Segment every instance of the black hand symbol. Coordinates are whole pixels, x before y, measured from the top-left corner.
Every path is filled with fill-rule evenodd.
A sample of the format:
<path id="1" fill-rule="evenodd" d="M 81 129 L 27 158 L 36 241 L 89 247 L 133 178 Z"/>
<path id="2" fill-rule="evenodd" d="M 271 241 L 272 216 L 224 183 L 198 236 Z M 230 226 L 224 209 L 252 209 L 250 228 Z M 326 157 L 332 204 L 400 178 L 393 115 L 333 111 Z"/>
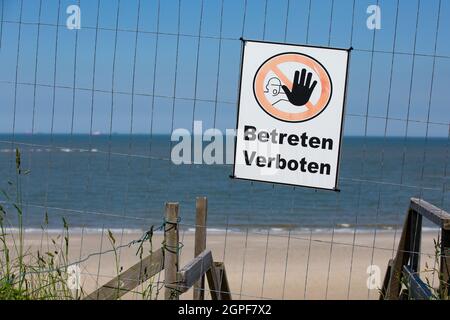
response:
<path id="1" fill-rule="evenodd" d="M 309 100 L 317 84 L 317 81 L 314 81 L 311 86 L 312 74 L 310 71 L 306 76 L 307 70 L 302 68 L 301 78 L 299 83 L 299 76 L 300 72 L 298 71 L 295 72 L 293 85 L 291 91 L 287 86 L 283 85 L 282 87 L 289 100 L 289 102 L 296 106 L 302 106 L 306 104 Z"/>

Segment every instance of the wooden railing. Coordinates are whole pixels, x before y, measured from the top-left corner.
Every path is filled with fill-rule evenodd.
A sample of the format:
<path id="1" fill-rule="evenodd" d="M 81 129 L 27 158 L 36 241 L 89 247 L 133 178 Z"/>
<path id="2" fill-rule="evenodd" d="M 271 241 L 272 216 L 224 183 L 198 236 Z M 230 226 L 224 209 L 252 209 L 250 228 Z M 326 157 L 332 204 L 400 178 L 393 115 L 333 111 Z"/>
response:
<path id="1" fill-rule="evenodd" d="M 435 296 L 428 285 L 423 282 L 419 275 L 421 251 L 422 219 L 426 218 L 435 224 L 441 229 L 439 261 L 439 288 L 437 288 L 440 297 L 448 297 L 450 274 L 450 214 L 439 208 L 421 199 L 413 198 L 412 197 L 405 221 L 395 258 L 389 261 L 383 285 L 379 299 L 388 299 L 392 300 L 405 299 L 430 299 Z M 406 287 L 402 291 L 403 284 Z"/>
<path id="2" fill-rule="evenodd" d="M 205 289 L 204 276 L 206 275 L 210 293 L 212 300 L 232 300 L 224 264 L 213 260 L 212 252 L 206 249 L 206 230 L 207 200 L 204 196 L 196 199 L 195 257 L 179 270 L 179 235 L 178 230 L 179 224 L 178 219 L 179 203 L 166 203 L 165 209 L 164 240 L 162 247 L 140 261 L 87 296 L 85 300 L 109 300 L 118 299 L 164 270 L 164 297 L 169 300 L 178 299 L 180 295 L 194 287 L 194 300 L 203 300 L 205 296 Z"/>

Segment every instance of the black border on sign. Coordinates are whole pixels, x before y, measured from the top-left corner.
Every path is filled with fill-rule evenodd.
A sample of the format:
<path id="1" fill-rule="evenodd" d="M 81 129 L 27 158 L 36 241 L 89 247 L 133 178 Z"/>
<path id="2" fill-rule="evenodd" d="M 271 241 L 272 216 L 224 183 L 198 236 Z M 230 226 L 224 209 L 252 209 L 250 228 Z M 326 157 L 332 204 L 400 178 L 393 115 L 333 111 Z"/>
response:
<path id="1" fill-rule="evenodd" d="M 348 79 L 349 73 L 350 64 L 352 47 L 350 47 L 347 51 L 347 65 L 345 78 L 344 95 L 341 118 L 340 143 L 339 141 L 338 151 L 337 168 L 337 169 L 335 181 L 335 190 L 338 186 L 338 179 L 340 170 L 341 150 L 342 143 L 343 139 L 344 121 L 346 108 L 347 100 Z"/>
<path id="2" fill-rule="evenodd" d="M 300 123 L 308 121 L 313 119 L 320 115 L 328 106 L 332 99 L 333 95 L 333 83 L 330 75 L 328 71 L 323 64 L 314 58 L 306 54 L 295 52 L 286 52 L 284 53 L 277 54 L 271 57 L 264 61 L 258 69 L 253 79 L 253 94 L 258 104 L 265 113 L 276 120 L 288 123 Z M 261 69 L 267 62 L 276 57 L 280 56 L 286 54 L 295 54 L 304 56 L 309 58 L 314 61 L 322 67 L 325 71 L 330 81 L 330 96 L 325 106 L 321 111 L 312 117 L 305 120 L 295 121 L 289 121 L 278 118 L 271 114 L 262 106 L 257 97 L 255 89 L 255 84 L 256 78 L 258 74 Z"/>
<path id="3" fill-rule="evenodd" d="M 236 124 L 236 129 L 234 141 L 234 153 L 233 170 L 232 175 L 229 176 L 235 179 L 236 160 L 237 138 L 238 134 L 239 117 L 240 111 L 241 96 L 242 84 L 242 74 L 243 70 L 244 58 L 245 45 L 247 41 L 242 38 L 240 38 L 241 42 L 241 60 L 240 73 L 240 77 L 238 93 L 238 98 Z"/>
<path id="4" fill-rule="evenodd" d="M 234 151 L 234 159 L 232 175 L 228 176 L 232 179 L 247 181 L 252 181 L 273 184 L 297 187 L 301 187 L 318 190 L 322 190 L 340 192 L 338 188 L 338 180 L 340 169 L 340 163 L 344 121 L 347 99 L 348 80 L 351 52 L 354 47 L 346 48 L 339 48 L 319 46 L 288 43 L 277 42 L 256 40 L 248 40 L 241 37 L 240 39 L 242 43 L 241 48 L 241 61 L 240 72 L 241 78 L 239 83 L 237 107 L 238 107 L 236 121 L 236 129 Z M 347 52 L 347 65 L 345 78 L 344 97 L 341 116 L 340 140 L 338 148 L 338 155 L 336 173 L 335 184 L 334 188 L 324 188 L 301 185 L 297 185 L 286 183 L 268 181 L 236 177 L 235 174 L 236 164 L 237 140 L 239 120 L 242 84 L 242 74 L 244 61 L 245 45 L 247 42 L 264 43 L 271 44 L 288 45 L 301 47 L 305 47 L 334 50 L 345 51 Z"/>
<path id="5" fill-rule="evenodd" d="M 326 49 L 342 51 L 352 51 L 354 47 L 346 48 L 330 47 L 314 45 L 304 44 L 292 43 L 282 42 L 268 41 L 258 40 L 248 39 L 244 39 L 242 36 L 239 40 L 243 42 L 250 42 L 261 43 L 272 44 L 285 45 L 306 47 L 313 48 Z"/>

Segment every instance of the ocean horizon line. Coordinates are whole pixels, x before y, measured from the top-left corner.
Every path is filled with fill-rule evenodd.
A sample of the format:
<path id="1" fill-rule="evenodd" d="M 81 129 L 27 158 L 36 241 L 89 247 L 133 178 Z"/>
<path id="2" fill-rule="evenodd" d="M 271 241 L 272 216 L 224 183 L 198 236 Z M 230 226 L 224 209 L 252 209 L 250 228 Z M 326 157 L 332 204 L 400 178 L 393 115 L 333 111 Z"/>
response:
<path id="1" fill-rule="evenodd" d="M 77 132 L 72 133 L 68 132 L 55 132 L 51 133 L 41 132 L 14 132 L 16 133 L 8 132 L 0 132 L 0 136 L 24 136 L 28 137 L 37 136 L 77 136 L 98 137 L 121 136 L 145 136 L 143 137 L 159 136 L 170 137 L 172 133 L 163 133 L 159 132 L 151 133 L 141 133 L 137 132 L 131 133 L 122 132 L 102 133 Z M 343 138 L 362 138 L 391 139 L 438 139 L 447 140 L 449 136 L 441 135 L 430 135 L 426 137 L 422 135 L 409 135 L 406 137 L 403 135 L 361 135 L 343 134 Z M 195 134 L 191 134 L 191 136 L 211 136 L 207 134 L 199 135 Z M 228 133 L 224 133 L 224 135 L 229 135 Z"/>
<path id="2" fill-rule="evenodd" d="M 334 233 L 339 234 L 370 234 L 375 232 L 380 233 L 399 233 L 402 231 L 395 226 L 375 227 L 369 227 L 359 226 L 355 228 L 350 226 L 348 227 L 337 226 L 333 228 L 318 227 L 286 228 L 270 227 L 266 228 L 258 227 L 243 227 L 223 228 L 207 227 L 207 234 L 223 235 L 228 234 L 254 234 L 267 235 L 268 233 L 272 235 L 286 235 L 328 234 Z M 145 230 L 138 228 L 117 228 L 75 227 L 68 229 L 69 234 L 76 235 L 88 234 L 96 235 L 104 233 L 106 235 L 109 230 L 114 234 L 133 234 L 140 235 L 145 233 Z M 23 228 L 22 233 L 33 235 L 44 233 L 58 235 L 66 231 L 64 228 L 34 228 Z M 180 228 L 180 232 L 187 234 L 195 234 L 195 227 L 189 227 L 187 228 Z M 11 227 L 5 229 L 5 233 L 18 234 L 20 229 Z M 432 227 L 423 227 L 423 232 L 437 232 L 441 229 Z M 163 235 L 163 231 L 158 230 L 153 233 Z"/>

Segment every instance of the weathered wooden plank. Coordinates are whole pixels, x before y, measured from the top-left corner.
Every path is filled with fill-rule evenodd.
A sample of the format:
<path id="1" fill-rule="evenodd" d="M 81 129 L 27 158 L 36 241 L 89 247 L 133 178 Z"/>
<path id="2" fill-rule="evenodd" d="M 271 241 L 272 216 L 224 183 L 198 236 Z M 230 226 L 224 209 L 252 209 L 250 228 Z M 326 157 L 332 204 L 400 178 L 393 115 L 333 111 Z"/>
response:
<path id="1" fill-rule="evenodd" d="M 195 238 L 194 257 L 196 257 L 200 254 L 206 249 L 206 245 L 207 229 L 206 230 L 207 222 L 207 197 L 198 197 L 196 200 L 196 223 Z M 194 284 L 193 297 L 194 300 L 204 300 L 204 276 L 202 275 L 197 283 Z"/>
<path id="2" fill-rule="evenodd" d="M 411 198 L 410 207 L 413 210 L 417 212 L 421 215 L 425 217 L 440 227 L 446 230 L 450 230 L 450 214 L 447 212 L 429 203 L 424 200 L 416 198 Z"/>
<path id="3" fill-rule="evenodd" d="M 217 272 L 218 276 L 219 284 L 220 284 L 221 298 L 223 300 L 232 300 L 232 298 L 230 290 L 226 272 L 224 263 L 222 262 L 214 262 L 214 266 Z"/>
<path id="4" fill-rule="evenodd" d="M 140 261 L 122 273 L 117 277 L 108 282 L 107 283 L 84 298 L 86 300 L 110 300 L 117 299 L 124 295 L 128 292 L 136 288 L 137 286 L 151 278 L 164 269 L 164 258 L 162 250 L 159 249 Z"/>
<path id="5" fill-rule="evenodd" d="M 427 285 L 420 279 L 419 275 L 415 272 L 408 266 L 403 266 L 403 271 L 406 281 L 408 285 L 408 290 L 409 298 L 416 300 L 430 300 L 433 296 L 431 291 Z"/>
<path id="6" fill-rule="evenodd" d="M 221 300 L 222 296 L 220 291 L 220 287 L 217 270 L 213 264 L 206 274 L 207 276 L 208 284 L 210 291 L 211 299 L 214 300 Z"/>
<path id="7" fill-rule="evenodd" d="M 179 296 L 177 284 L 178 280 L 177 278 L 179 263 L 179 254 L 178 249 L 179 243 L 178 220 L 178 213 L 179 207 L 178 203 L 166 203 L 165 210 L 164 244 L 164 265 L 165 275 L 164 279 L 165 289 L 165 300 L 178 300 Z"/>
<path id="8" fill-rule="evenodd" d="M 212 254 L 210 250 L 206 250 L 193 259 L 180 270 L 178 278 L 179 278 L 179 288 L 180 292 L 185 292 L 189 290 L 198 280 L 202 278 L 207 271 L 212 267 L 213 261 Z"/>

